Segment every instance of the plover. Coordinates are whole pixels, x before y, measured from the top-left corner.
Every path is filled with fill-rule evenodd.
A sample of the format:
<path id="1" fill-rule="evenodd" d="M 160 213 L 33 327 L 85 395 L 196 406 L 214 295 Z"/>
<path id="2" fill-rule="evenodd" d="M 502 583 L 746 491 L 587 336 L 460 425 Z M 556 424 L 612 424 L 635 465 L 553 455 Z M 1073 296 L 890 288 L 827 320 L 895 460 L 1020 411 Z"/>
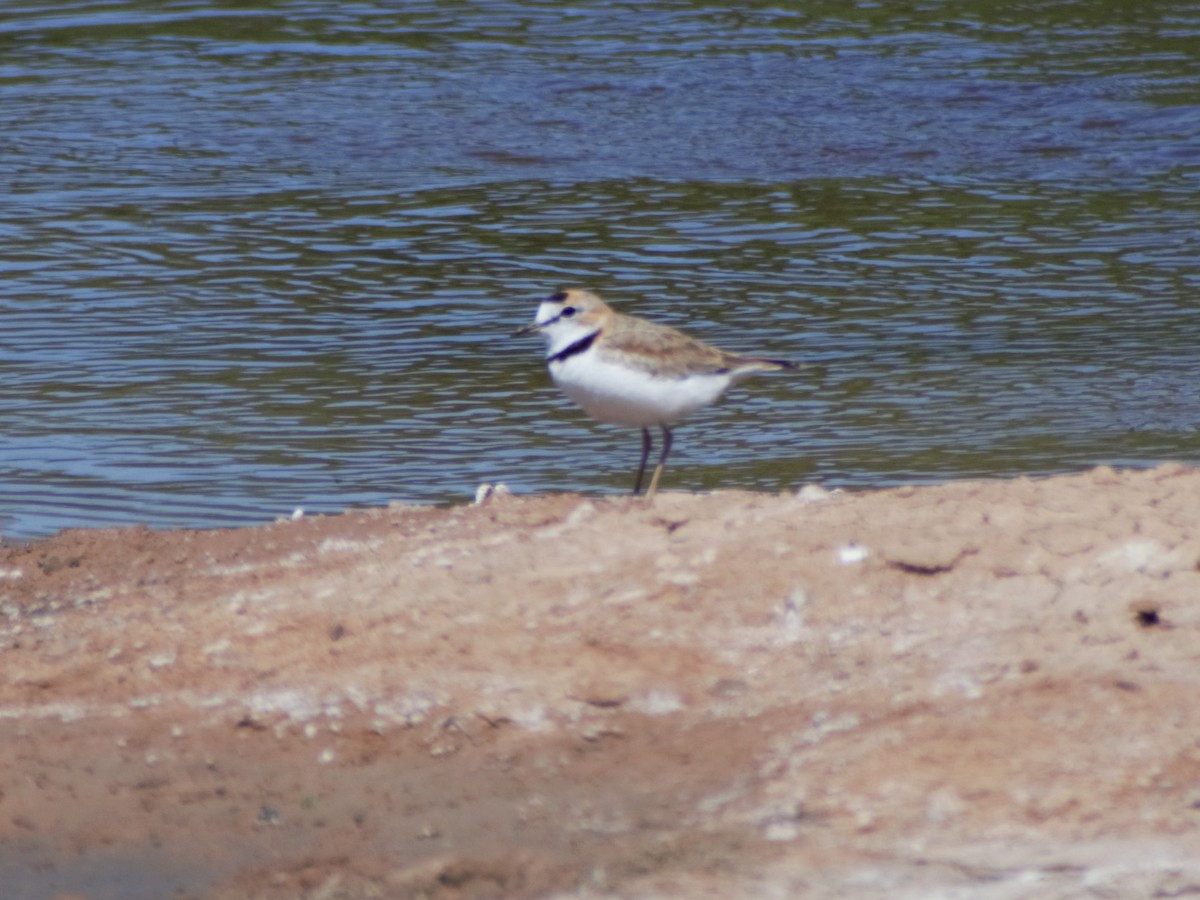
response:
<path id="1" fill-rule="evenodd" d="M 796 364 L 782 360 L 736 355 L 711 346 L 671 327 L 615 311 L 593 292 L 577 288 L 560 291 L 540 303 L 534 321 L 519 330 L 518 334 L 540 333 L 547 343 L 547 366 L 557 387 L 598 421 L 640 427 L 643 435 L 642 453 L 633 493 L 639 493 L 652 446 L 651 425 L 661 429 L 664 443 L 646 495 L 648 499 L 655 494 L 672 445 L 672 427 L 695 411 L 716 401 L 727 388 L 757 373 L 797 368 Z"/>

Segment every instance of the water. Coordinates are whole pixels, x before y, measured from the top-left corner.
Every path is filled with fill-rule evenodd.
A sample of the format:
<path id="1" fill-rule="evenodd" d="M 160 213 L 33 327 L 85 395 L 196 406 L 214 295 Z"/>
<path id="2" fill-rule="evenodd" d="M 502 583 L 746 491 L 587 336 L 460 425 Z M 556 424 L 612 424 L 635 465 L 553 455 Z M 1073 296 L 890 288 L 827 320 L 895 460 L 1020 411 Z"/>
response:
<path id="1" fill-rule="evenodd" d="M 819 371 L 755 381 L 680 428 L 664 487 L 782 489 L 813 481 L 849 488 L 1079 469 L 1099 462 L 1138 466 L 1199 456 L 1200 3 L 781 3 L 437 2 L 110 2 L 0 4 L 0 532 L 24 538 L 75 525 L 217 526 L 386 502 L 464 502 L 482 481 L 505 481 L 514 491 L 628 491 L 640 446 L 636 432 L 590 422 L 550 387 L 538 341 L 512 338 L 541 297 L 563 285 L 591 285 L 624 309 L 682 326 L 723 347 L 811 361 Z"/>

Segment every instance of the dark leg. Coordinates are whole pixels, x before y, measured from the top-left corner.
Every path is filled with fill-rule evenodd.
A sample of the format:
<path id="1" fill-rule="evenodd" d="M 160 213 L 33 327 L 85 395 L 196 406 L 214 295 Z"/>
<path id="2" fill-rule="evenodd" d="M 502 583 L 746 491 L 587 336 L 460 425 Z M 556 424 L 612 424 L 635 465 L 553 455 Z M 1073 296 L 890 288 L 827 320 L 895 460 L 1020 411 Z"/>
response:
<path id="1" fill-rule="evenodd" d="M 652 439 L 648 428 L 642 428 L 643 442 L 641 459 L 633 491 L 634 496 L 638 494 L 640 490 L 652 443 Z"/>
<path id="2" fill-rule="evenodd" d="M 656 492 L 659 481 L 672 446 L 672 441 L 673 437 L 672 432 L 668 426 L 662 425 L 661 427 L 663 435 L 663 446 L 659 461 L 656 468 L 646 495 L 648 499 L 653 497 Z"/>

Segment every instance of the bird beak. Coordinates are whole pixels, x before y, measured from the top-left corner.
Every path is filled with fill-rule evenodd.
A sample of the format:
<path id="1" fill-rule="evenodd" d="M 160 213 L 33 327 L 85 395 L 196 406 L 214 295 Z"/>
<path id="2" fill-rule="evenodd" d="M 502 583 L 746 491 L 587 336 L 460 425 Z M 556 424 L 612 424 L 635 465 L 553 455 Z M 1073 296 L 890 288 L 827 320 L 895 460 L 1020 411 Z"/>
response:
<path id="1" fill-rule="evenodd" d="M 513 336 L 527 336 L 536 333 L 542 326 L 539 322 L 534 321 L 516 330 L 513 334 Z"/>

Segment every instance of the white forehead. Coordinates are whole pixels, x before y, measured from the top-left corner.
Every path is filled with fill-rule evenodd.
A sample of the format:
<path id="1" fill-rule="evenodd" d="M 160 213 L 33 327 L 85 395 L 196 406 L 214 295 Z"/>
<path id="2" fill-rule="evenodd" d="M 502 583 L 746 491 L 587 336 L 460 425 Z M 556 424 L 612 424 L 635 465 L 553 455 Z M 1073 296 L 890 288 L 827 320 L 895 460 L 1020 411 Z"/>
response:
<path id="1" fill-rule="evenodd" d="M 564 307 L 562 303 L 555 302 L 548 300 L 542 302 L 539 306 L 536 314 L 535 321 L 539 324 L 544 324 L 560 315 Z"/>

